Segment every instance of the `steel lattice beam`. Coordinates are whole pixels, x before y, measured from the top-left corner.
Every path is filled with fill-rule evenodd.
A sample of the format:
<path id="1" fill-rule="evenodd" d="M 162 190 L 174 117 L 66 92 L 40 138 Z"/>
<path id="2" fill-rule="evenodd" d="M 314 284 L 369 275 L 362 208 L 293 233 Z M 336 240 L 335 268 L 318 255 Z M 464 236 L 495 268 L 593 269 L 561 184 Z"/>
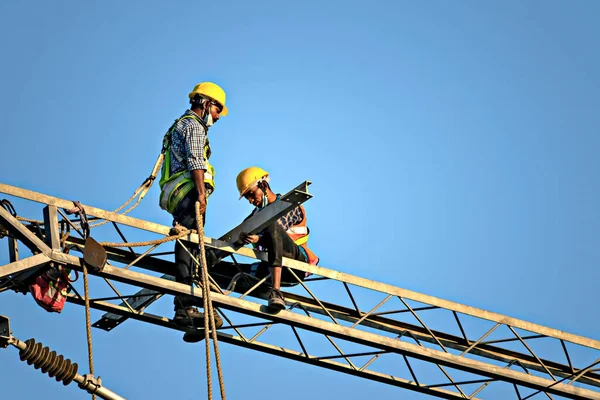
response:
<path id="1" fill-rule="evenodd" d="M 282 323 L 356 343 L 412 357 L 418 359 L 489 377 L 495 379 L 515 383 L 520 385 L 571 398 L 577 398 L 600 399 L 600 393 L 555 382 L 545 379 L 481 362 L 399 341 L 386 337 L 311 318 L 287 311 L 282 311 L 274 315 L 268 313 L 266 307 L 252 302 L 214 293 L 211 297 L 215 306 L 249 315 Z M 188 294 L 195 297 L 202 298 L 198 290 L 191 291 L 189 286 L 108 265 L 97 275 L 124 283 L 135 285 L 173 295 L 180 294 Z M 80 270 L 81 259 L 71 255 L 65 255 L 59 253 L 54 260 Z"/>
<path id="2" fill-rule="evenodd" d="M 395 386 L 446 399 L 465 399 L 459 394 L 443 389 L 419 385 L 416 382 L 366 369 L 361 371 L 352 368 L 347 364 L 310 355 L 286 348 L 257 341 L 250 341 L 239 336 L 218 332 L 218 340 L 238 346 L 317 366 Z M 134 313 L 125 307 L 103 301 L 93 301 L 90 306 L 95 309 L 156 325 L 183 332 L 187 330 L 167 318 L 143 312 Z M 83 300 L 72 295 L 68 298 L 69 302 L 83 306 Z"/>
<path id="3" fill-rule="evenodd" d="M 431 343 L 436 343 L 424 328 L 378 315 L 372 315 L 365 319 L 356 310 L 330 303 L 322 302 L 335 318 L 353 323 L 362 318 L 360 325 L 395 334 L 409 332 L 420 340 Z M 533 356 L 502 348 L 480 343 L 476 347 L 463 338 L 439 331 L 433 330 L 434 334 L 445 346 L 462 352 L 469 349 L 470 353 L 483 357 L 507 363 L 517 360 L 529 369 L 544 372 L 543 366 L 538 365 Z M 128 298 L 128 302 L 132 308 L 142 312 L 156 298 L 157 292 L 145 289 Z M 145 257 L 136 266 L 149 270 L 163 273 L 174 267 L 171 262 L 153 257 Z M 301 305 L 312 313 L 326 315 L 322 308 L 311 298 L 293 293 L 286 293 L 286 298 Z M 114 248 L 108 248 L 109 258 L 127 265 L 139 256 L 137 254 Z M 107 313 L 102 319 L 95 323 L 94 327 L 106 330 L 110 330 L 126 319 L 124 315 L 119 319 L 112 317 L 117 314 Z M 564 377 L 571 375 L 572 371 L 570 366 L 543 359 L 544 364 L 557 376 Z M 582 377 L 580 381 L 600 387 L 600 377 L 596 374 L 589 374 L 589 376 Z M 218 272 L 214 272 L 213 275 L 219 283 L 225 286 L 230 282 L 219 278 Z M 68 242 L 76 243 L 83 248 L 83 240 L 75 238 L 69 238 Z M 261 297 L 259 292 L 250 295 Z"/>
<path id="4" fill-rule="evenodd" d="M 219 333 L 223 340 L 241 346 L 395 385 L 445 398 L 472 398 L 494 382 L 503 381 L 542 392 L 572 398 L 600 399 L 600 377 L 597 372 L 600 349 L 599 341 L 468 306 L 332 270 L 284 258 L 284 266 L 328 279 L 327 285 L 344 285 L 352 304 L 350 308 L 320 300 L 316 291 L 300 282 L 308 296 L 286 292 L 286 298 L 295 310 L 283 311 L 275 315 L 267 313 L 265 307 L 242 298 L 248 295 L 261 297 L 260 290 L 248 291 L 239 298 L 218 293 L 213 294 L 213 301 L 222 311 L 230 310 L 260 319 L 264 328 L 251 339 L 245 338 L 240 331 L 255 324 L 223 327 Z M 0 267 L 0 278 L 31 269 L 50 261 L 81 269 L 81 258 L 57 250 L 58 226 L 51 206 L 46 211 L 47 225 L 44 232 L 38 229 L 34 233 L 0 208 L 0 221 L 12 235 L 40 254 Z M 191 293 L 188 286 L 108 264 L 99 276 L 165 294 Z M 298 352 L 254 340 L 273 324 L 288 325 L 304 351 Z M 135 267 L 157 271 L 170 268 L 172 263 L 149 256 L 142 258 L 137 253 L 108 248 L 109 258 L 115 262 L 131 264 L 136 259 Z M 89 214 L 124 225 L 165 235 L 170 228 L 84 205 Z M 392 354 L 406 361 L 412 379 L 377 373 L 367 367 L 382 354 Z M 135 309 L 98 300 L 92 302 L 93 306 L 115 314 L 170 327 L 172 323 L 169 319 L 144 313 Z M 326 337 L 337 351 L 333 355 L 309 356 L 297 330 L 304 330 Z M 432 309 L 455 317 L 462 336 L 453 335 L 446 331 L 433 328 L 424 323 L 423 314 Z M 447 382 L 422 384 L 408 362 L 416 359 L 438 367 L 447 378 Z M 541 338 L 551 340 L 563 347 L 568 363 L 538 357 L 530 343 Z M 71 207 L 72 202 L 0 184 L 0 191 L 55 207 Z M 207 247 L 256 259 L 265 259 L 265 255 L 246 248 L 238 248 L 229 243 L 204 237 Z M 586 346 L 598 361 L 590 365 L 574 365 L 564 344 Z M 471 338 L 459 319 L 464 315 L 495 324 L 485 333 Z M 364 307 L 364 301 L 352 294 L 351 287 L 358 287 L 380 294 L 382 301 L 376 306 Z M 334 340 L 341 339 L 372 349 L 361 354 L 344 352 Z M 477 375 L 472 379 L 454 381 L 445 367 Z M 400 310 L 380 311 L 380 306 L 395 298 L 405 306 Z M 485 341 L 500 326 L 510 331 L 508 337 Z M 353 356 L 371 354 L 371 360 L 360 368 L 352 362 Z M 396 318 L 401 313 L 413 316 L 419 324 L 409 324 Z M 500 346 L 512 341 L 523 346 L 522 352 Z M 464 386 L 480 384 L 479 388 L 467 395 Z M 225 329 L 234 329 L 238 335 L 225 335 Z M 185 239 L 197 243 L 198 237 L 192 234 Z M 423 305 L 411 307 L 406 301 L 413 301 Z M 311 314 L 325 315 L 327 320 L 317 318 Z M 215 273 L 214 278 L 223 286 L 221 278 Z M 69 300 L 77 303 L 82 300 L 74 297 Z M 570 385 L 575 381 L 587 387 Z M 353 324 L 346 327 L 341 321 Z M 516 396 L 521 397 L 515 385 Z M 523 372 L 510 369 L 519 367 Z M 193 295 L 200 297 L 197 289 Z M 72 243 L 79 240 L 68 238 Z"/>

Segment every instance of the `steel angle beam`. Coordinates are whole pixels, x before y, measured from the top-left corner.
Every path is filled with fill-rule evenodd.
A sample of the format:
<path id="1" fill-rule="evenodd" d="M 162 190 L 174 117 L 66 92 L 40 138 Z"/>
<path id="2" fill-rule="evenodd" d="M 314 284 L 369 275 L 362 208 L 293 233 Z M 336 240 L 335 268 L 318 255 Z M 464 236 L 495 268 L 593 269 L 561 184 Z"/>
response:
<path id="1" fill-rule="evenodd" d="M 44 254 L 38 254 L 33 256 L 25 258 L 15 262 L 0 266 L 0 279 L 25 272 L 34 268 L 39 268 L 43 266 L 52 260 L 46 255 Z"/>
<path id="2" fill-rule="evenodd" d="M 285 195 L 281 196 L 279 201 L 272 203 L 268 206 L 257 212 L 252 216 L 230 231 L 220 237 L 219 240 L 231 243 L 237 241 L 241 232 L 256 233 L 267 227 L 270 223 L 284 215 L 312 197 L 308 192 L 308 187 L 312 182 L 306 181 Z"/>
<path id="3" fill-rule="evenodd" d="M 14 237 L 10 237 L 8 238 L 9 242 L 9 258 L 10 262 L 14 262 L 19 260 L 19 252 L 18 243 L 17 239 L 13 238 Z"/>
<path id="4" fill-rule="evenodd" d="M 166 226 L 131 217 L 121 214 L 82 204 L 88 216 L 93 216 L 140 229 L 165 235 L 169 234 L 170 228 Z M 9 185 L 0 183 L 0 193 L 4 193 L 13 196 L 32 201 L 60 208 L 67 209 L 73 208 L 73 202 L 71 201 L 51 196 Z"/>
<path id="5" fill-rule="evenodd" d="M 43 211 L 44 217 L 44 227 L 46 244 L 51 248 L 60 250 L 60 245 L 59 228 L 57 207 L 53 206 L 46 206 Z"/>
<path id="6" fill-rule="evenodd" d="M 49 254 L 51 250 L 45 243 L 23 225 L 18 219 L 14 217 L 7 211 L 4 208 L 0 207 L 0 224 L 7 228 L 11 235 L 17 238 L 29 248 L 32 252 Z"/>
<path id="7" fill-rule="evenodd" d="M 11 260 L 16 260 L 8 264 L 0 267 L 0 279 L 9 276 L 26 272 L 30 275 L 36 270 L 40 268 L 50 261 L 49 257 L 51 250 L 47 245 L 7 211 L 0 206 L 0 224 L 6 227 L 12 236 L 22 242 L 31 250 L 34 255 L 17 261 L 16 250 L 16 242 L 11 247 Z"/>

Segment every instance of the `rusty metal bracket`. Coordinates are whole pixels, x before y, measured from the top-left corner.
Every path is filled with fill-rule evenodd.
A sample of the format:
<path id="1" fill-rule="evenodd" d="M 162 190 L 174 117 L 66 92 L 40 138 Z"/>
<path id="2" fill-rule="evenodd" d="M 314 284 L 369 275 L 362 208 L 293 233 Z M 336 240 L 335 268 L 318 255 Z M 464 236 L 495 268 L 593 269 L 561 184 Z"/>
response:
<path id="1" fill-rule="evenodd" d="M 8 347 L 11 336 L 10 325 L 9 318 L 5 316 L 0 315 L 0 348 L 4 348 Z"/>

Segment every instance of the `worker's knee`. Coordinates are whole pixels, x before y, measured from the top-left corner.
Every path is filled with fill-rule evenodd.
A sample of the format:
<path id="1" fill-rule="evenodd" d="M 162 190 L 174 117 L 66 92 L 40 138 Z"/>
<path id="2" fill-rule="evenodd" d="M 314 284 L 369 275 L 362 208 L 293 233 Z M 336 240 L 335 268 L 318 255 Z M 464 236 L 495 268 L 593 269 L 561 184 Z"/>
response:
<path id="1" fill-rule="evenodd" d="M 271 223 L 265 228 L 265 232 L 270 236 L 274 238 L 281 237 L 285 234 L 285 231 L 281 225 L 276 221 L 275 221 Z"/>
<path id="2" fill-rule="evenodd" d="M 265 230 L 269 235 L 273 235 L 276 231 L 277 222 L 271 222 L 265 229 Z"/>

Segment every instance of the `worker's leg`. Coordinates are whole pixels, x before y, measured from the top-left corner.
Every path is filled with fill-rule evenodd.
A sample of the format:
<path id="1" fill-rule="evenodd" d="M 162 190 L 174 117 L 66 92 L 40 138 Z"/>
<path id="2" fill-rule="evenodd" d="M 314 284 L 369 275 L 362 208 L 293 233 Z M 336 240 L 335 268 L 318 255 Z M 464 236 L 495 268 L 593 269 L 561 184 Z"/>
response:
<path id="1" fill-rule="evenodd" d="M 197 244 L 183 242 L 185 247 L 177 241 L 175 245 L 175 268 L 174 272 L 177 282 L 192 285 L 193 277 L 196 271 L 196 264 L 191 255 L 198 260 L 200 254 Z M 192 325 L 196 327 L 202 327 L 204 314 L 198 310 L 195 306 L 203 307 L 202 300 L 188 295 L 179 295 L 174 297 L 175 321 L 184 325 Z M 197 229 L 196 223 L 195 204 L 197 200 L 196 192 L 192 191 L 180 202 L 175 211 L 173 216 L 175 221 L 184 227 L 190 229 Z M 215 323 L 218 329 L 223 324 L 222 320 L 215 311 Z M 198 275 L 200 272 L 198 265 Z M 205 219 L 203 215 L 203 223 Z"/>
<path id="2" fill-rule="evenodd" d="M 198 254 L 197 245 L 190 243 L 186 243 L 185 249 L 179 241 L 175 242 L 175 267 L 174 274 L 177 282 L 188 284 L 192 284 L 192 277 L 196 267 L 194 262 L 190 254 L 197 258 Z M 195 208 L 196 192 L 192 191 L 180 202 L 173 213 L 174 221 L 185 228 L 192 229 L 196 228 Z M 189 296 L 176 296 L 175 301 L 176 308 L 187 307 L 193 305 L 193 298 Z"/>
<path id="3" fill-rule="evenodd" d="M 261 238 L 257 243 L 268 250 L 268 262 L 272 270 L 272 281 L 274 289 L 279 289 L 281 282 L 282 258 L 284 257 L 302 261 L 306 261 L 302 252 L 279 223 L 274 222 L 265 229 Z"/>
<path id="4" fill-rule="evenodd" d="M 262 246 L 267 249 L 268 255 L 268 261 L 271 271 L 272 285 L 273 289 L 269 294 L 269 306 L 276 309 L 281 309 L 285 308 L 283 296 L 280 291 L 282 271 L 282 258 L 285 257 L 301 261 L 305 261 L 304 257 L 299 248 L 288 235 L 280 224 L 274 222 L 265 229 L 259 243 Z"/>

